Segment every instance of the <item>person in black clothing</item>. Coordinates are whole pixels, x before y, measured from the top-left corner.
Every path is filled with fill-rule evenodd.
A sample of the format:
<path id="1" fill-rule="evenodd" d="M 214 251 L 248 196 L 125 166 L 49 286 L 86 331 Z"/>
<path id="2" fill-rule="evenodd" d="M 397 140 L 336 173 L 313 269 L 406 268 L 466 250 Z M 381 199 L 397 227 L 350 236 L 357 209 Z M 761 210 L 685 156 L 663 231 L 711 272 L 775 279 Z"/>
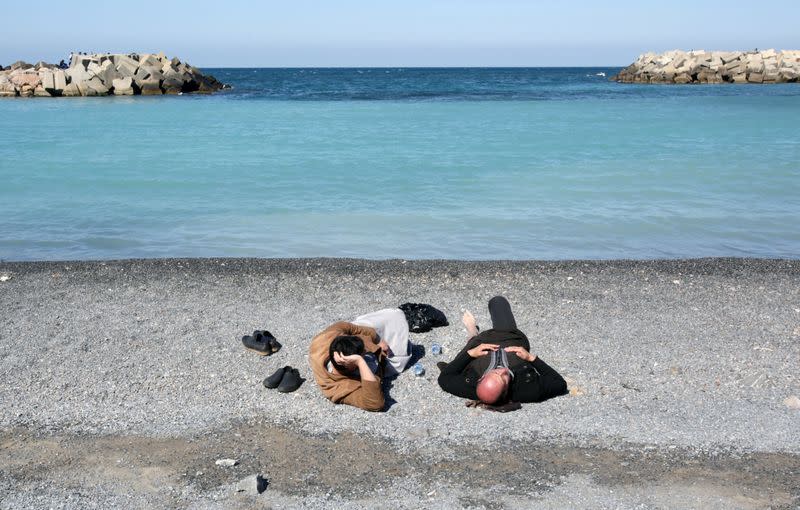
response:
<path id="1" fill-rule="evenodd" d="M 490 299 L 488 306 L 492 322 L 492 329 L 480 333 L 471 312 L 466 312 L 462 319 L 468 331 L 469 339 L 466 345 L 451 362 L 442 367 L 438 382 L 443 390 L 456 396 L 473 400 L 479 400 L 485 404 L 495 405 L 507 402 L 538 402 L 568 393 L 567 384 L 560 374 L 535 355 L 530 353 L 530 345 L 526 336 L 518 329 L 508 301 L 502 295 Z"/>

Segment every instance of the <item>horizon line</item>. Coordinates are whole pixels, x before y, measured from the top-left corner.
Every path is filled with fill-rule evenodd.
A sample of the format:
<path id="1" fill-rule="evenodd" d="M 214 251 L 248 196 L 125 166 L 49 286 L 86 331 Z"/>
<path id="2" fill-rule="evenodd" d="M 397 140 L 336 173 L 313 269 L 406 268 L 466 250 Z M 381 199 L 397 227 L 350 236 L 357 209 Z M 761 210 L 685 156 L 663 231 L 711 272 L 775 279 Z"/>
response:
<path id="1" fill-rule="evenodd" d="M 485 66 L 473 65 L 463 66 L 457 65 L 419 66 L 415 65 L 407 66 L 390 65 L 384 66 L 319 66 L 315 65 L 303 66 L 236 66 L 198 65 L 195 67 L 222 69 L 564 69 L 587 68 L 613 68 L 618 67 L 623 68 L 628 65 L 585 65 L 563 66 L 553 66 L 545 65 L 537 66 L 533 65 L 503 66 L 489 65 Z"/>

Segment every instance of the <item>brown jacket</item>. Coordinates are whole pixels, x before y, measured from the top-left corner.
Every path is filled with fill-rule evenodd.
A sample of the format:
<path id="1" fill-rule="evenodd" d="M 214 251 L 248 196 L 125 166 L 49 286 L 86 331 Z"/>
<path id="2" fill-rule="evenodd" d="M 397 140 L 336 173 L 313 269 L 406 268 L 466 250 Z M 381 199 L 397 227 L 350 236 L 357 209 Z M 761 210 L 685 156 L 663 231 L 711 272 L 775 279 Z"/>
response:
<path id="1" fill-rule="evenodd" d="M 309 361 L 316 381 L 320 387 L 325 397 L 336 403 L 342 403 L 358 407 L 368 411 L 381 411 L 384 406 L 384 398 L 381 386 L 381 379 L 376 374 L 377 382 L 365 382 L 328 371 L 327 365 L 330 360 L 329 355 L 330 344 L 339 335 L 354 335 L 360 337 L 364 342 L 366 351 L 374 353 L 378 356 L 379 361 L 383 362 L 383 353 L 378 345 L 379 339 L 376 331 L 372 328 L 341 321 L 333 324 L 317 335 L 312 340 L 309 352 Z"/>

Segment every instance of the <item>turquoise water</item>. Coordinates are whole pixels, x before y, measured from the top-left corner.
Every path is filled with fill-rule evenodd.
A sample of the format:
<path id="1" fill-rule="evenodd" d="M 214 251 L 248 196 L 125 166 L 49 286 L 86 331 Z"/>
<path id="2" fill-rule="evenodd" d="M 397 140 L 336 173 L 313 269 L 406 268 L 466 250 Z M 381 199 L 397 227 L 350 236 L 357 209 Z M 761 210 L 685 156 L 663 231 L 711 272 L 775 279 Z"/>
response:
<path id="1" fill-rule="evenodd" d="M 211 70 L 218 78 L 235 86 L 233 92 L 212 96 L 0 100 L 0 260 L 44 260 L 209 256 L 506 259 L 642 258 L 722 256 L 797 257 L 800 253 L 800 85 L 676 87 L 611 84 L 588 69 L 446 70 L 377 70 Z"/>

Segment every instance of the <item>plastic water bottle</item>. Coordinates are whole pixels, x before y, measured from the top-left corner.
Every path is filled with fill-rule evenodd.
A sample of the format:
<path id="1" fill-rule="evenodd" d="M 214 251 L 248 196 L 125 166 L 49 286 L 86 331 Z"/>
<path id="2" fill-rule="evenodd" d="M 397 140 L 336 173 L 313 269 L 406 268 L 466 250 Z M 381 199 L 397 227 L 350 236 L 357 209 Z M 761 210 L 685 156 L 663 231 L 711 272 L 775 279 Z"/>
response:
<path id="1" fill-rule="evenodd" d="M 424 375 L 425 373 L 425 369 L 421 362 L 417 362 L 413 367 L 413 371 L 415 375 L 415 376 L 420 377 Z"/>
<path id="2" fill-rule="evenodd" d="M 441 345 L 437 343 L 433 343 L 431 346 L 431 352 L 433 355 L 437 355 L 437 356 L 442 354 L 442 347 Z"/>

